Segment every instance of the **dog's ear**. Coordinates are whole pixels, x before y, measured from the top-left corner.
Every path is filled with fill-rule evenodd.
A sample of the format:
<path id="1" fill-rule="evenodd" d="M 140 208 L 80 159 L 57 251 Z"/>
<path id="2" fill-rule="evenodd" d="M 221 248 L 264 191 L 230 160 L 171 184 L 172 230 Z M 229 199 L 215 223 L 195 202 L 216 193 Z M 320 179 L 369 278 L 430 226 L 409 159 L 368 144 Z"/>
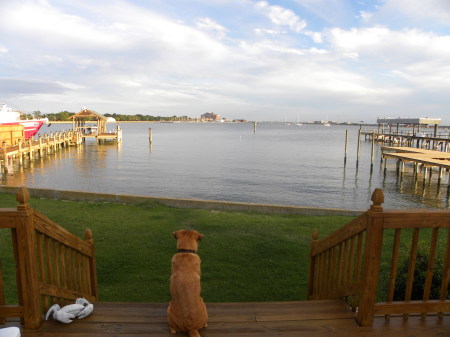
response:
<path id="1" fill-rule="evenodd" d="M 199 233 L 198 234 L 197 240 L 200 241 L 201 241 L 204 236 L 203 234 Z"/>
<path id="2" fill-rule="evenodd" d="M 178 238 L 177 236 L 179 231 L 176 231 L 172 233 L 172 235 L 175 239 L 179 239 Z"/>

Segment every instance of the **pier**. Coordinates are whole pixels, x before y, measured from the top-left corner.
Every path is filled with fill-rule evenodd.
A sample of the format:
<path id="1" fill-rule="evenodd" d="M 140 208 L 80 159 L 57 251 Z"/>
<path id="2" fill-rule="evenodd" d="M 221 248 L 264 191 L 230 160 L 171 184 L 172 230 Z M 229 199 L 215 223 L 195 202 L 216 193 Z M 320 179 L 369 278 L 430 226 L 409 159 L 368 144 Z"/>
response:
<path id="1" fill-rule="evenodd" d="M 115 122 L 115 120 L 107 117 L 95 111 L 87 109 L 84 106 L 81 111 L 68 118 L 73 120 L 73 130 L 82 134 L 83 139 L 91 138 L 95 138 L 97 141 L 99 143 L 107 141 L 115 141 L 119 143 L 122 141 L 122 131 L 119 125 L 115 131 L 108 132 L 106 126 L 108 122 Z"/>
<path id="2" fill-rule="evenodd" d="M 83 140 L 81 132 L 67 131 L 64 132 L 59 132 L 41 135 L 39 135 L 35 138 L 26 139 L 20 138 L 11 144 L 6 141 L 3 141 L 0 153 L 0 171 L 12 174 L 13 172 L 13 164 L 18 161 L 19 165 L 23 165 L 26 160 L 32 161 L 36 157 L 43 157 L 52 153 L 54 153 L 61 149 L 82 144 Z"/>
<path id="3" fill-rule="evenodd" d="M 366 141 L 372 141 L 372 139 L 377 142 L 393 145 L 419 148 L 447 152 L 450 148 L 450 133 L 448 132 L 437 134 L 435 136 L 431 133 L 422 132 L 421 134 L 414 134 L 410 131 L 389 132 L 388 130 L 362 130 L 361 134 Z"/>
<path id="4" fill-rule="evenodd" d="M 366 140 L 375 141 L 391 145 L 413 147 L 432 150 L 436 150 L 448 152 L 450 144 L 450 133 L 448 130 L 440 131 L 438 127 L 441 121 L 440 119 L 426 118 L 397 118 L 395 119 L 377 119 L 378 128 L 374 130 L 361 130 L 361 134 Z"/>

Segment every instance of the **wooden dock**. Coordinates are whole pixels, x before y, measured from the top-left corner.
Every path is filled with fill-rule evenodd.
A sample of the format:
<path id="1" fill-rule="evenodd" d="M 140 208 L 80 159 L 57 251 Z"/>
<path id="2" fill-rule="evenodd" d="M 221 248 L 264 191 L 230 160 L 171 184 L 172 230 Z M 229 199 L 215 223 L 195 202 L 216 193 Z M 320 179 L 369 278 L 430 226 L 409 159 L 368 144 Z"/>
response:
<path id="1" fill-rule="evenodd" d="M 404 173 L 405 163 L 412 163 L 414 166 L 414 172 L 417 177 L 420 169 L 423 169 L 424 179 L 428 178 L 428 173 L 431 175 L 433 168 L 438 168 L 438 180 L 441 181 L 444 174 L 450 170 L 450 153 L 446 152 L 415 148 L 407 147 L 398 147 L 382 146 L 382 159 L 384 159 L 384 168 L 386 169 L 388 159 L 395 159 L 397 162 L 397 172 Z"/>
<path id="2" fill-rule="evenodd" d="M 409 131 L 403 131 L 395 132 L 371 130 L 362 130 L 361 133 L 366 141 L 374 139 L 377 142 L 393 145 L 400 146 L 413 147 L 432 150 L 438 150 L 446 152 L 450 149 L 450 135 L 448 132 L 434 135 L 433 133 L 428 133 L 414 134 Z"/>
<path id="3" fill-rule="evenodd" d="M 431 315 L 422 320 L 420 316 L 412 316 L 406 321 L 401 317 L 393 317 L 387 322 L 384 317 L 375 317 L 373 327 L 359 327 L 354 318 L 355 313 L 351 312 L 342 300 L 318 300 L 316 301 L 285 302 L 229 303 L 206 303 L 209 316 L 208 327 L 199 330 L 202 337 L 271 337 L 275 336 L 292 337 L 302 336 L 325 337 L 333 336 L 338 337 L 405 337 L 409 336 L 422 337 L 450 336 L 450 316 L 437 317 Z M 44 322 L 41 327 L 36 330 L 22 330 L 22 337 L 65 337 L 94 336 L 98 337 L 125 336 L 179 337 L 188 335 L 183 333 L 171 334 L 168 327 L 166 312 L 168 303 L 94 303 L 94 310 L 91 316 L 68 324 L 64 324 L 53 321 Z M 8 321 L 5 326 L 20 326 L 19 321 Z"/>
<path id="4" fill-rule="evenodd" d="M 59 132 L 41 135 L 35 138 L 31 138 L 27 140 L 19 139 L 15 145 L 9 145 L 5 143 L 2 144 L 2 148 L 0 152 L 0 164 L 1 166 L 0 170 L 12 174 L 13 167 L 13 163 L 18 161 L 19 165 L 22 165 L 27 160 L 31 161 L 36 157 L 43 157 L 64 148 L 71 146 L 78 146 L 84 141 L 80 132 L 67 131 L 65 132 Z"/>

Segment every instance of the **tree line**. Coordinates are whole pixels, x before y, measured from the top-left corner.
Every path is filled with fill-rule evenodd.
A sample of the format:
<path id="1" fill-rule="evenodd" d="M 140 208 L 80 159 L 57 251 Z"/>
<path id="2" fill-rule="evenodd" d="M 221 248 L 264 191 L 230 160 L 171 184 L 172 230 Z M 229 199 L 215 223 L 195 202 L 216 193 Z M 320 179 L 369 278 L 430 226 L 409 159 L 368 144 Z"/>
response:
<path id="1" fill-rule="evenodd" d="M 186 116 L 176 116 L 176 115 L 168 117 L 147 115 L 137 114 L 133 115 L 119 114 L 115 113 L 111 114 L 107 113 L 103 116 L 113 118 L 117 121 L 194 121 L 197 119 Z M 33 112 L 33 114 L 25 114 L 21 117 L 26 117 L 27 119 L 38 118 L 47 118 L 51 121 L 69 121 L 69 117 L 74 115 L 76 113 L 66 111 L 62 111 L 57 113 L 53 113 L 43 114 L 38 110 Z"/>

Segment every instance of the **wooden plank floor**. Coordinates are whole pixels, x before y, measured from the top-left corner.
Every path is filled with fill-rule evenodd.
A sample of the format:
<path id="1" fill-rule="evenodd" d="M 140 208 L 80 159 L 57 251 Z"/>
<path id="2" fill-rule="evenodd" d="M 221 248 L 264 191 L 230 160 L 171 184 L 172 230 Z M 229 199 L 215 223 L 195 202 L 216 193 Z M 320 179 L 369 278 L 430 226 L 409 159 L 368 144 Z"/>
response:
<path id="1" fill-rule="evenodd" d="M 450 316 L 446 316 L 442 319 L 432 316 L 422 321 L 419 317 L 410 317 L 408 321 L 403 321 L 402 317 L 394 317 L 388 322 L 381 318 L 376 318 L 373 327 L 359 327 L 355 321 L 354 316 L 341 301 L 329 300 L 317 301 L 288 302 L 274 303 L 230 303 L 206 304 L 210 318 L 208 327 L 200 330 L 202 337 L 231 337 L 284 336 L 288 337 L 299 336 L 326 337 L 404 337 L 408 336 L 421 337 L 437 336 L 441 337 L 450 336 Z M 67 325 L 53 321 L 45 322 L 40 329 L 33 331 L 22 331 L 22 337 L 104 337 L 108 336 L 129 337 L 151 336 L 150 337 L 188 336 L 181 333 L 174 335 L 170 334 L 166 320 L 166 312 L 167 304 L 131 303 L 97 303 L 91 316 Z M 5 326 L 17 325 L 17 321 L 10 321 Z"/>
<path id="2" fill-rule="evenodd" d="M 408 162 L 412 162 L 424 164 L 430 166 L 434 166 L 443 168 L 450 169 L 450 153 L 446 152 L 436 151 L 423 149 L 419 149 L 406 147 L 382 147 L 382 154 L 383 158 L 391 158 L 400 160 Z"/>

